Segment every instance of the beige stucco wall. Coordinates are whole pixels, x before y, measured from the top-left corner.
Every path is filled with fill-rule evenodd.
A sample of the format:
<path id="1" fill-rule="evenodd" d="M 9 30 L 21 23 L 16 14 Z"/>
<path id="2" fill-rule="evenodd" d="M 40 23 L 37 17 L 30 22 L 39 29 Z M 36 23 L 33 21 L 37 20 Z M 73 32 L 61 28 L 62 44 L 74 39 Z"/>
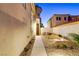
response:
<path id="1" fill-rule="evenodd" d="M 24 47 L 28 44 L 31 39 L 31 33 L 32 35 L 31 30 L 31 21 L 30 14 L 29 14 L 31 10 L 29 5 L 29 7 L 27 8 L 30 8 L 25 10 L 22 5 L 23 4 L 0 4 L 0 55 L 21 55 L 19 54 L 23 51 Z M 28 10 L 28 14 L 27 12 Z"/>
<path id="2" fill-rule="evenodd" d="M 73 22 L 73 23 L 61 25 L 56 27 L 53 27 L 53 32 L 57 34 L 60 34 L 64 36 L 68 36 L 69 33 L 74 33 L 79 34 L 79 22 Z"/>
<path id="3" fill-rule="evenodd" d="M 32 24 L 33 28 L 33 34 L 36 35 L 37 35 L 37 30 L 40 30 L 38 31 L 40 36 L 41 32 L 40 23 L 40 18 L 36 18 L 36 21 Z M 37 24 L 39 24 L 38 28 L 39 26 L 39 29 L 37 29 L 37 28 Z"/>

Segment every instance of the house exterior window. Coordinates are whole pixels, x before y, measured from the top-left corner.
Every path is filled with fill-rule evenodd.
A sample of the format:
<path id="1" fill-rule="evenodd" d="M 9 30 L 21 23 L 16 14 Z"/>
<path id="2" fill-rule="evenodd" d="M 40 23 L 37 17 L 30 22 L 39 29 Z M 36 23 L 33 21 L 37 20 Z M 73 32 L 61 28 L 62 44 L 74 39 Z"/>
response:
<path id="1" fill-rule="evenodd" d="M 68 21 L 71 21 L 72 19 L 70 15 L 68 18 Z"/>
<path id="2" fill-rule="evenodd" d="M 61 19 L 61 17 L 59 17 L 59 22 Z"/>
<path id="3" fill-rule="evenodd" d="M 56 20 L 59 21 L 61 20 L 61 17 L 56 17 Z"/>
<path id="4" fill-rule="evenodd" d="M 65 22 L 66 21 L 66 17 L 64 17 Z"/>
<path id="5" fill-rule="evenodd" d="M 56 20 L 58 20 L 58 17 L 56 17 Z"/>

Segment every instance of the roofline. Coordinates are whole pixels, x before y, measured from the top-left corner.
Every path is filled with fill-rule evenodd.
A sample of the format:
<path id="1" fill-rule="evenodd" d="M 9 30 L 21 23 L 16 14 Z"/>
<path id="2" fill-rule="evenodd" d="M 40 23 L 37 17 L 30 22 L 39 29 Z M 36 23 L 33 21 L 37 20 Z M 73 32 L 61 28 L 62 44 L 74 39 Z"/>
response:
<path id="1" fill-rule="evenodd" d="M 70 14 L 55 14 L 52 16 L 70 16 Z"/>
<path id="2" fill-rule="evenodd" d="M 35 7 L 39 8 L 42 12 L 42 9 L 39 5 L 35 5 Z"/>

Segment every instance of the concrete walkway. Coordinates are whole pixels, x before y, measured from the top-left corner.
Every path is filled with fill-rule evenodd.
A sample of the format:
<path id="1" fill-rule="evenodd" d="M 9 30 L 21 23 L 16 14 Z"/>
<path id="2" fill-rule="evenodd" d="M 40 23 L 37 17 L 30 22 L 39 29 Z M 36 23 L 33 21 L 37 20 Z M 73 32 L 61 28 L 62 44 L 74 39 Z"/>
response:
<path id="1" fill-rule="evenodd" d="M 42 37 L 41 36 L 37 36 L 35 37 L 35 41 L 32 51 L 31 56 L 47 56 L 46 49 L 45 51 L 44 45 L 42 41 Z"/>

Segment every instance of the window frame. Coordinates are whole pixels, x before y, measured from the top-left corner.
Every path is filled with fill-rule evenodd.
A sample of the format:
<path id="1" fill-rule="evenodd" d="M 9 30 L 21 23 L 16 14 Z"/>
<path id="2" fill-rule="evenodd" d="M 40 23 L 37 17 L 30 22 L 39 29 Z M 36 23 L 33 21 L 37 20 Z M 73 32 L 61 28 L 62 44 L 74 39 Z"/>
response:
<path id="1" fill-rule="evenodd" d="M 65 22 L 67 19 L 67 17 L 64 17 Z"/>
<path id="2" fill-rule="evenodd" d="M 59 17 L 59 21 L 61 21 L 61 17 Z"/>

